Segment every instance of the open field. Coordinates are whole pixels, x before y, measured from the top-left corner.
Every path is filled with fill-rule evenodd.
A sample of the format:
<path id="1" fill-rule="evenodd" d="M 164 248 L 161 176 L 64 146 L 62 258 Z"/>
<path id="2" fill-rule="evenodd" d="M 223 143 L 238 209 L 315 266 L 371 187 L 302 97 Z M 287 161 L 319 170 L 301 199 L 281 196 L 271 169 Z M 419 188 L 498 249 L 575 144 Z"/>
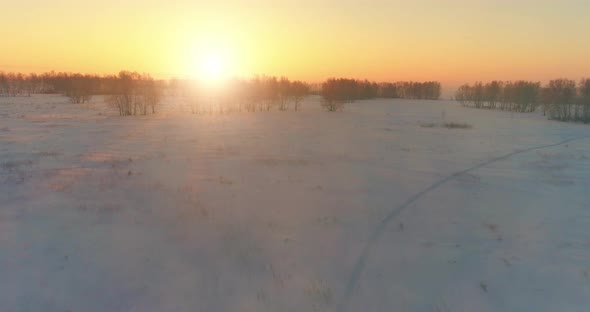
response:
<path id="1" fill-rule="evenodd" d="M 159 114 L 145 117 L 121 117 L 104 107 L 100 98 L 83 105 L 71 105 L 64 96 L 0 98 L 0 311 L 428 311 L 588 311 L 590 300 L 590 126 L 545 120 L 544 116 L 463 108 L 455 102 L 435 101 L 374 100 L 348 104 L 343 112 L 321 112 L 318 98 L 308 98 L 301 111 L 192 115 L 180 100 L 167 98 Z"/>

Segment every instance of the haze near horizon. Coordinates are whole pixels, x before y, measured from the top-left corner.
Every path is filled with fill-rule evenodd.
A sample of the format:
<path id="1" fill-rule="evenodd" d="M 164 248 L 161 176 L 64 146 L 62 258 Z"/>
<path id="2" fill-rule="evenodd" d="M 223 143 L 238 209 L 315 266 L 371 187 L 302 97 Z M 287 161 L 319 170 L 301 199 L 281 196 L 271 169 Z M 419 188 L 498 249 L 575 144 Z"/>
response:
<path id="1" fill-rule="evenodd" d="M 5 43 L 0 53 L 0 72 L 27 72 L 64 71 L 103 74 L 115 73 L 122 69 L 151 73 L 155 77 L 164 79 L 189 77 L 246 76 L 261 74 L 284 76 L 310 82 L 319 82 L 329 77 L 348 77 L 381 81 L 408 80 L 437 80 L 447 87 L 455 87 L 467 81 L 500 79 L 505 80 L 523 79 L 545 81 L 558 77 L 583 78 L 590 70 L 590 41 L 584 39 L 589 26 L 590 3 L 583 1 L 439 1 L 432 0 L 410 1 L 375 1 L 369 4 L 358 1 L 254 1 L 227 1 L 215 5 L 200 1 L 127 1 L 123 3 L 112 0 L 90 3 L 67 0 L 53 1 L 28 0 L 7 3 L 0 14 L 0 35 Z"/>

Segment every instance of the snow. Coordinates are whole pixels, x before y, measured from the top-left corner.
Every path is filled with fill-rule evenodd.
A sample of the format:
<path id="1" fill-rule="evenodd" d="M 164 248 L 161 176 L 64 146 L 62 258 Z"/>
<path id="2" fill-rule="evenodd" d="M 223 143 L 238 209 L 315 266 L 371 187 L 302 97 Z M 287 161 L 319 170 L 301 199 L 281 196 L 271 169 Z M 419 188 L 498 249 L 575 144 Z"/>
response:
<path id="1" fill-rule="evenodd" d="M 464 108 L 453 102 L 439 101 L 374 100 L 348 104 L 344 112 L 321 112 L 317 97 L 308 98 L 301 111 L 192 115 L 182 100 L 168 97 L 160 114 L 144 117 L 117 117 L 96 97 L 91 104 L 73 105 L 61 96 L 0 98 L 0 311 L 484 311 L 587 311 L 590 306 L 590 132 L 589 126 L 549 121 L 539 114 L 521 114 Z M 380 234 L 381 222 L 415 195 L 450 176 L 449 180 L 426 191 L 388 220 Z M 469 123 L 471 129 L 449 129 L 439 126 L 445 122 Z M 355 280 L 352 276 L 362 255 L 366 260 Z M 521 152 L 526 149 L 574 139 L 564 144 Z M 474 170 L 452 176 L 472 166 Z"/>

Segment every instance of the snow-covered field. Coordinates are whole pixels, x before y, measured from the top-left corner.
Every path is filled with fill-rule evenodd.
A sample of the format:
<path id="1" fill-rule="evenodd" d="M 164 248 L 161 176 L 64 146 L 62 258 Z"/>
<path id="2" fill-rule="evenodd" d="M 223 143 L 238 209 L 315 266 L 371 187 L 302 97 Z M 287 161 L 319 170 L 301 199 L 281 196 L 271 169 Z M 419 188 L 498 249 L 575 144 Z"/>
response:
<path id="1" fill-rule="evenodd" d="M 363 101 L 348 105 L 343 113 L 321 112 L 317 98 L 309 98 L 302 111 L 193 115 L 178 101 L 170 98 L 159 115 L 144 117 L 117 117 L 103 107 L 99 98 L 87 105 L 73 105 L 60 96 L 36 96 L 29 98 L 0 98 L 0 311 L 360 311 L 590 311 L 590 126 L 549 121 L 538 115 L 464 109 L 454 102 L 387 100 Z M 471 124 L 471 129 L 449 129 L 438 126 L 445 121 Z"/>

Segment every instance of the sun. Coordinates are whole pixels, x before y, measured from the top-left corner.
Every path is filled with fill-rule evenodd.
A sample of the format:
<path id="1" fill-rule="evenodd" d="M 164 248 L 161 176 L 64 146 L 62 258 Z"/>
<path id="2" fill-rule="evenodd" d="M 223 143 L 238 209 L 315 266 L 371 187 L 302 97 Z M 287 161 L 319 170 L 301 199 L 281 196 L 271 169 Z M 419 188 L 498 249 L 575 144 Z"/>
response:
<path id="1" fill-rule="evenodd" d="M 201 57 L 199 67 L 199 76 L 203 79 L 213 81 L 218 81 L 227 77 L 228 74 L 226 61 L 223 56 L 219 51 L 211 51 L 202 56 Z"/>
<path id="2" fill-rule="evenodd" d="M 236 75 L 236 59 L 235 46 L 222 35 L 217 35 L 209 34 L 200 36 L 192 42 L 186 42 L 189 44 L 186 49 L 185 64 L 188 65 L 185 69 L 188 76 L 196 80 L 205 86 L 215 87 L 219 86 Z"/>

